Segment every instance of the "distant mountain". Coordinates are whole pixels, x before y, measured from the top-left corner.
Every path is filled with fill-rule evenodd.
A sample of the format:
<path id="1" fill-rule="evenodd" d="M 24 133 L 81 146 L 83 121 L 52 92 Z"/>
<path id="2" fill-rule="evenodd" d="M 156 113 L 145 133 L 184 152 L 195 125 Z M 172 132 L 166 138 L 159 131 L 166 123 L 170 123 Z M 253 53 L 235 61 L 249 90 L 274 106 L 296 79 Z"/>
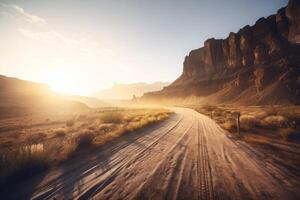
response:
<path id="1" fill-rule="evenodd" d="M 151 84 L 143 83 L 121 84 L 116 84 L 112 87 L 98 92 L 92 95 L 100 99 L 124 99 L 124 100 L 128 99 L 132 99 L 133 95 L 137 97 L 141 97 L 144 93 L 149 92 L 157 91 L 162 89 L 170 83 L 167 82 L 155 82 Z"/>
<path id="2" fill-rule="evenodd" d="M 97 104 L 97 106 L 102 105 L 107 105 L 98 100 L 94 98 L 85 97 L 70 95 L 65 95 L 59 94 L 54 92 L 49 89 L 48 85 L 40 83 L 36 83 L 32 82 L 4 76 L 0 74 L 0 117 L 20 116 L 30 114 L 36 113 L 61 112 L 70 112 L 84 110 L 88 109 L 87 105 L 92 106 Z"/>
<path id="3" fill-rule="evenodd" d="M 175 103 L 229 103 L 246 105 L 267 104 L 300 104 L 300 0 L 290 0 L 287 6 L 278 10 L 277 14 L 265 18 L 261 18 L 252 26 L 245 26 L 236 33 L 230 33 L 228 37 L 224 39 L 216 39 L 212 38 L 205 41 L 204 46 L 198 49 L 193 50 L 185 57 L 181 76 L 167 87 L 160 91 L 147 93 L 141 98 L 141 101 Z"/>
<path id="4" fill-rule="evenodd" d="M 93 108 L 102 107 L 107 107 L 112 105 L 108 103 L 100 100 L 98 98 L 87 96 L 72 95 L 68 94 L 61 94 L 61 96 L 67 100 L 73 101 L 77 101 L 85 104 L 89 107 Z"/>

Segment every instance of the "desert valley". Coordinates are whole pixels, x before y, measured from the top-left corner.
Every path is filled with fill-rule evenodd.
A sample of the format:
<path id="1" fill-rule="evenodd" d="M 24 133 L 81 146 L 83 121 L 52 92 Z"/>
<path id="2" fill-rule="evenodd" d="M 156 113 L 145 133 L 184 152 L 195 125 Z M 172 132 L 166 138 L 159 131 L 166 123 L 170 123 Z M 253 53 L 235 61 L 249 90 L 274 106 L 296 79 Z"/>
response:
<path id="1" fill-rule="evenodd" d="M 289 0 L 273 14 L 257 19 L 253 25 L 245 25 L 221 39 L 205 38 L 202 47 L 192 50 L 186 56 L 182 55 L 183 61 L 179 77 L 165 78 L 163 66 L 147 68 L 147 61 L 152 64 L 146 53 L 133 48 L 134 55 L 140 55 L 144 68 L 137 59 L 129 63 L 130 58 L 118 58 L 111 55 L 108 49 L 95 50 L 99 43 L 88 42 L 90 37 L 80 40 L 67 39 L 60 33 L 50 30 L 45 34 L 20 31 L 25 36 L 43 43 L 47 58 L 46 63 L 57 64 L 61 55 L 66 54 L 57 68 L 62 71 L 69 67 L 60 65 L 67 63 L 68 56 L 72 59 L 71 70 L 76 76 L 74 64 L 77 58 L 82 58 L 86 65 L 80 65 L 78 83 L 68 78 L 67 72 L 61 81 L 56 75 L 52 81 L 45 82 L 22 78 L 13 75 L 23 71 L 16 67 L 15 72 L 8 70 L 9 66 L 0 68 L 0 99 L 0 199 L 178 199 L 300 199 L 300 0 Z M 0 4 L 2 16 L 1 23 L 5 24 L 5 20 L 25 20 L 28 27 L 34 24 L 38 24 L 36 28 L 46 29 L 51 21 L 32 14 L 20 6 L 6 2 Z M 109 16 L 112 24 L 121 19 L 117 27 L 122 27 L 124 16 L 131 16 L 132 13 L 147 17 L 139 12 L 140 4 L 135 2 L 131 7 L 102 3 L 93 5 L 103 10 L 103 17 Z M 94 59 L 94 53 L 105 65 L 111 61 L 111 65 L 101 69 L 97 79 L 90 64 Z M 86 8 L 91 12 L 81 16 L 94 16 L 93 6 L 88 3 L 73 7 L 79 13 Z M 36 12 L 43 8 L 58 8 L 53 4 L 35 3 L 27 4 Z M 71 92 L 78 91 L 89 84 L 89 93 Z M 98 86 L 96 81 L 109 83 L 107 88 Z M 172 15 L 182 17 L 175 5 Z M 50 50 L 55 43 L 66 47 L 59 46 L 57 52 Z M 28 69 L 34 78 L 38 68 Z M 99 24 L 90 21 L 85 23 L 97 28 Z M 105 6 L 112 7 L 120 11 L 104 10 Z M 38 57 L 33 57 L 33 64 L 41 62 Z M 52 52 L 57 53 L 58 58 L 51 60 Z M 71 56 L 72 50 L 77 48 L 79 53 Z M 141 26 L 137 26 L 141 32 L 149 30 Z M 148 47 L 152 50 L 154 43 L 149 41 Z M 170 57 L 160 62 L 173 62 Z M 54 70 L 45 66 L 40 71 Z M 158 12 L 158 17 L 169 16 Z M 200 1 L 200 5 L 207 6 L 205 1 Z M 153 4 L 164 7 L 163 2 Z M 140 38 L 134 36 L 132 44 Z M 35 43 L 32 46 L 33 50 L 39 44 Z M 51 76 L 50 71 L 43 79 Z M 149 20 L 149 27 L 155 23 Z M 142 71 L 135 74 L 133 69 Z M 153 60 L 157 56 L 154 49 Z M 127 23 L 132 26 L 133 20 Z M 209 33 L 216 35 L 210 29 Z M 107 25 L 105 20 L 101 23 Z"/>

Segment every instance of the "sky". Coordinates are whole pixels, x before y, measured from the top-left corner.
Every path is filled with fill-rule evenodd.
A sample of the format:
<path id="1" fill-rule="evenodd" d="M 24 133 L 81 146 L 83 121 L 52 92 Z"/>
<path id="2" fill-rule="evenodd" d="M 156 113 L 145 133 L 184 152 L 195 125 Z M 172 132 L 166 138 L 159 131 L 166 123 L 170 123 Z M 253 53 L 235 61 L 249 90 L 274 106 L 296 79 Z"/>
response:
<path id="1" fill-rule="evenodd" d="M 88 95 L 105 88 L 111 87 L 115 83 L 125 83 L 165 81 L 173 82 L 181 73 L 184 57 L 193 49 L 201 47 L 207 38 L 226 38 L 230 32 L 236 32 L 245 25 L 253 25 L 257 19 L 273 14 L 280 8 L 287 4 L 287 0 L 175 0 L 54 0 L 0 0 L 0 74 L 37 82 L 47 83 L 55 91 L 84 95 Z"/>

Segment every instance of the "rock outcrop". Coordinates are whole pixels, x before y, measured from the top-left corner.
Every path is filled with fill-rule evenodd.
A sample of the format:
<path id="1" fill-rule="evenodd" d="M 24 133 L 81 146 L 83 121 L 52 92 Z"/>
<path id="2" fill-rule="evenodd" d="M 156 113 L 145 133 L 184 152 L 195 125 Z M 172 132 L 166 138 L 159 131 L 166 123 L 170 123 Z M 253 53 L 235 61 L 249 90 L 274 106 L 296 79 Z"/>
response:
<path id="1" fill-rule="evenodd" d="M 245 26 L 236 33 L 230 33 L 226 39 L 216 39 L 212 38 L 205 41 L 203 47 L 192 51 L 185 58 L 183 64 L 183 74 L 169 86 L 158 92 L 146 93 L 141 100 L 178 101 L 190 101 L 224 103 L 259 104 L 267 104 L 271 103 L 278 104 L 287 103 L 300 104 L 300 39 L 300 0 L 290 0 L 287 6 L 278 10 L 277 14 L 265 18 L 261 18 L 252 26 Z"/>

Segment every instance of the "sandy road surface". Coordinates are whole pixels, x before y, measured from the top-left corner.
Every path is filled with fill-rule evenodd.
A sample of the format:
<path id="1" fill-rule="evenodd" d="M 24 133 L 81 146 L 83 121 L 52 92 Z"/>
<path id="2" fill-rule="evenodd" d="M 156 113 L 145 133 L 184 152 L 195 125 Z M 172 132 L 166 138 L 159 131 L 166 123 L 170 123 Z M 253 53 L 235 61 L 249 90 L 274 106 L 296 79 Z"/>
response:
<path id="1" fill-rule="evenodd" d="M 60 168 L 52 170 L 49 174 L 36 180 L 31 184 L 20 186 L 18 190 L 11 194 L 11 198 L 54 199 L 167 199 L 300 199 L 300 180 L 274 163 L 266 162 L 264 156 L 247 145 L 241 142 L 234 141 L 228 138 L 217 124 L 209 118 L 190 109 L 182 108 L 172 108 L 176 112 L 171 118 L 164 122 L 141 131 L 124 136 L 96 151 L 73 162 L 64 164 Z"/>

